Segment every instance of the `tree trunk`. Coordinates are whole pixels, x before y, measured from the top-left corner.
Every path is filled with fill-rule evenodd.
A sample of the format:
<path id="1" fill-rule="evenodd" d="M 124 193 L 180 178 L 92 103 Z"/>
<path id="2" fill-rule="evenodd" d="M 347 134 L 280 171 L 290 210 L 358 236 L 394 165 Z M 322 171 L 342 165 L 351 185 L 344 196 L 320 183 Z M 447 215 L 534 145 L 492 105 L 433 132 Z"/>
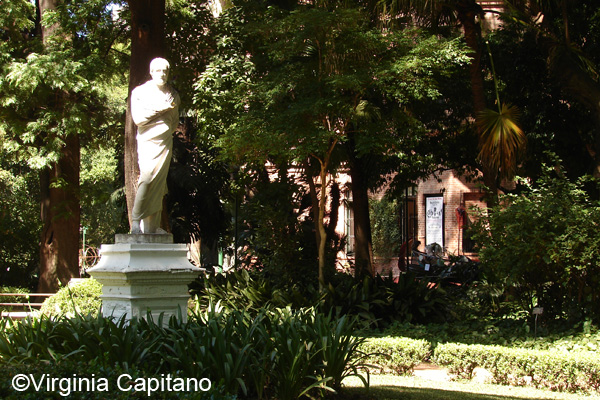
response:
<path id="1" fill-rule="evenodd" d="M 38 285 L 38 292 L 56 292 L 59 287 L 68 283 L 71 278 L 79 276 L 79 239 L 80 217 L 79 179 L 80 163 L 80 144 L 78 135 L 71 135 L 63 139 L 65 143 L 60 152 L 60 159 L 42 171 L 40 177 L 40 190 L 41 194 L 40 207 L 42 223 L 42 229 L 40 247 L 40 275 Z M 59 0 L 40 0 L 37 4 L 40 17 L 47 11 L 56 9 Z M 45 26 L 40 24 L 40 31 L 44 45 L 48 45 L 48 40 L 57 30 L 57 25 Z"/>
<path id="2" fill-rule="evenodd" d="M 317 194 L 316 185 L 314 178 L 310 172 L 310 165 L 307 160 L 305 164 L 305 172 L 307 176 L 312 204 L 312 210 L 315 227 L 315 235 L 318 252 L 318 272 L 319 288 L 322 293 L 327 283 L 327 279 L 332 271 L 328 271 L 326 262 L 327 248 L 327 228 L 325 222 L 327 195 L 327 188 L 328 184 L 327 179 L 331 156 L 337 142 L 333 139 L 323 159 L 319 159 L 319 179 L 320 193 Z"/>
<path id="3" fill-rule="evenodd" d="M 459 2 L 457 8 L 458 18 L 464 30 L 465 42 L 473 51 L 471 63 L 469 69 L 471 85 L 471 89 L 473 100 L 473 108 L 476 115 L 486 108 L 486 102 L 483 77 L 481 70 L 481 29 L 476 20 L 478 16 L 482 19 L 483 15 L 481 7 L 473 0 L 465 0 Z"/>
<path id="4" fill-rule="evenodd" d="M 40 177 L 41 193 L 41 216 L 43 224 L 40 248 L 40 276 L 38 286 L 38 292 L 54 292 L 62 285 L 66 285 L 71 278 L 79 277 L 79 238 L 80 216 L 79 178 L 80 158 L 80 149 L 79 138 L 76 134 L 65 138 L 65 145 L 61 152 L 61 156 L 58 162 L 43 170 Z"/>
<path id="5" fill-rule="evenodd" d="M 165 15 L 165 0 L 128 0 L 129 7 L 131 12 L 131 25 L 132 35 L 129 80 L 129 95 L 133 89 L 149 79 L 149 64 L 152 59 L 158 57 L 164 57 Z M 131 117 L 129 96 L 128 99 L 125 128 L 124 168 L 125 172 L 125 188 L 129 221 L 131 226 L 131 217 L 139 173 L 137 158 L 137 144 L 136 140 L 137 128 Z"/>
<path id="6" fill-rule="evenodd" d="M 320 188 L 321 186 L 318 213 L 318 220 L 315 221 L 319 235 L 318 248 L 319 284 L 320 291 L 323 292 L 326 284 L 326 250 L 327 236 L 325 224 L 324 224 L 327 195 L 327 165 L 325 162 L 321 164 L 320 179 Z"/>
<path id="7" fill-rule="evenodd" d="M 483 18 L 483 9 L 473 0 L 460 0 L 457 6 L 457 10 L 458 18 L 463 28 L 466 43 L 473 51 L 471 63 L 469 69 L 473 102 L 473 108 L 475 119 L 486 107 L 486 100 L 484 86 L 484 82 L 481 69 L 481 29 L 476 17 Z M 489 189 L 488 204 L 495 204 L 497 200 L 498 185 L 497 182 L 498 172 L 486 164 L 486 160 L 482 160 L 482 167 L 483 179 L 485 186 Z M 480 137 L 482 132 L 478 132 Z"/>
<path id="8" fill-rule="evenodd" d="M 360 279 L 366 274 L 373 275 L 373 261 L 372 238 L 370 220 L 368 189 L 366 173 L 367 166 L 363 158 L 357 157 L 355 146 L 354 134 L 350 133 L 348 135 L 349 139 L 346 144 L 346 148 L 348 156 L 348 164 L 352 185 L 351 184 L 352 198 L 352 208 L 354 215 L 355 278 Z"/>
<path id="9" fill-rule="evenodd" d="M 354 215 L 355 262 L 355 276 L 358 280 L 366 274 L 374 275 L 373 262 L 372 238 L 370 221 L 369 200 L 364 167 L 362 159 L 358 158 L 351 154 L 349 164 L 352 183 L 351 187 L 352 193 L 352 207 Z"/>
<path id="10" fill-rule="evenodd" d="M 328 240 L 337 242 L 335 235 L 336 235 L 335 230 L 337 226 L 339 218 L 339 210 L 341 198 L 340 190 L 338 182 L 333 181 L 330 190 L 330 196 L 329 221 L 327 227 Z"/>
<path id="11" fill-rule="evenodd" d="M 317 226 L 319 219 L 319 196 L 317 192 L 316 186 L 312 172 L 311 166 L 308 160 L 304 163 L 304 168 L 306 176 L 306 181 L 309 187 L 309 191 L 311 202 L 311 208 L 312 218 L 314 222 L 315 226 L 315 240 L 318 248 L 320 241 L 320 231 Z"/>

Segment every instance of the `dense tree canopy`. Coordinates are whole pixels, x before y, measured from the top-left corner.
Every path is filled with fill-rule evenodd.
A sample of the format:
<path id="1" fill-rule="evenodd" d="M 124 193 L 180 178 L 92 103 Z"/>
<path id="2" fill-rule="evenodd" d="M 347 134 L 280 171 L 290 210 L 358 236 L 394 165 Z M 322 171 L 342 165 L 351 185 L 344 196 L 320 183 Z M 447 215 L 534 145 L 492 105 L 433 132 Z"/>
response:
<path id="1" fill-rule="evenodd" d="M 400 157 L 411 152 L 414 141 L 426 136 L 425 125 L 410 112 L 410 102 L 441 97 L 436 77 L 448 74 L 469 62 L 466 51 L 458 40 L 447 40 L 415 30 L 384 31 L 372 27 L 362 10 L 356 7 L 344 7 L 334 2 L 330 5 L 300 6 L 290 11 L 276 7 L 264 7 L 257 12 L 257 4 L 236 10 L 222 18 L 229 31 L 220 44 L 219 51 L 198 82 L 196 98 L 199 118 L 207 132 L 215 136 L 223 152 L 235 163 L 255 163 L 262 166 L 269 160 L 278 165 L 283 162 L 304 166 L 305 180 L 318 196 L 313 204 L 319 252 L 320 282 L 324 283 L 326 228 L 324 220 L 329 177 L 340 160 L 336 152 L 338 145 L 351 140 L 355 156 L 374 153 L 382 157 Z M 308 165 L 316 165 L 314 176 Z"/>
<path id="2" fill-rule="evenodd" d="M 80 216 L 80 146 L 92 143 L 101 137 L 106 138 L 112 122 L 111 115 L 119 111 L 111 107 L 109 87 L 111 77 L 122 62 L 121 52 L 115 50 L 123 22 L 114 18 L 106 1 L 43 2 L 36 7 L 27 1 L 13 1 L 8 4 L 8 21 L 2 23 L 6 35 L 3 41 L 0 86 L 3 92 L 0 107 L 3 151 L 20 161 L 26 162 L 30 168 L 40 171 L 40 198 L 43 223 L 40 254 L 40 291 L 51 291 L 79 274 L 78 259 Z"/>
<path id="3" fill-rule="evenodd" d="M 356 259 L 357 275 L 370 272 L 372 258 L 368 192 L 390 179 L 392 189 L 402 189 L 439 168 L 479 168 L 493 166 L 493 178 L 509 170 L 498 163 L 483 163 L 487 153 L 502 161 L 502 157 L 478 138 L 476 121 L 485 107 L 499 110 L 493 118 L 506 117 L 505 101 L 517 105 L 529 148 L 515 171 L 532 178 L 532 194 L 545 162 L 554 162 L 547 149 L 559 155 L 570 179 L 598 171 L 600 124 L 598 77 L 599 10 L 592 0 L 515 2 L 497 32 L 482 32 L 478 23 L 482 11 L 475 1 L 236 1 L 218 17 L 201 1 L 142 1 L 70 0 L 43 2 L 47 7 L 24 0 L 12 0 L 2 5 L 0 50 L 0 183 L 8 195 L 2 203 L 0 236 L 18 238 L 12 248 L 3 247 L 2 273 L 11 268 L 33 277 L 33 266 L 41 258 L 44 287 L 50 289 L 76 273 L 79 226 L 92 226 L 92 241 L 109 241 L 116 227 L 124 231 L 123 179 L 131 193 L 135 181 L 134 130 L 126 125 L 127 74 L 130 88 L 147 79 L 148 59 L 160 54 L 172 60 L 174 84 L 182 95 L 184 109 L 169 186 L 172 230 L 180 240 L 199 239 L 213 250 L 241 240 L 248 246 L 239 258 L 260 258 L 267 264 L 301 263 L 314 270 L 323 285 L 332 266 L 331 256 L 345 241 L 332 233 L 341 192 L 351 191 L 355 215 Z M 340 188 L 333 179 L 339 171 L 349 172 L 353 183 Z M 37 221 L 33 203 L 42 204 L 43 222 Z M 30 252 L 37 245 L 42 249 L 39 256 Z M 151 13 L 152 27 L 143 21 Z M 512 169 L 517 158 L 509 157 Z"/>

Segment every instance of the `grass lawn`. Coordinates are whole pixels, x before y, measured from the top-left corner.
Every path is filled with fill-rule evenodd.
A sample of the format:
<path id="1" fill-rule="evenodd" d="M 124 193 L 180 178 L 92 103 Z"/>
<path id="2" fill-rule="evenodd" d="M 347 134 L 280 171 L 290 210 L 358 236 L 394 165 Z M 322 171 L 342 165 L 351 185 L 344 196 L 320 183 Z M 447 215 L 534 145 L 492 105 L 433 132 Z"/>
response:
<path id="1" fill-rule="evenodd" d="M 501 400 L 523 400 L 527 399 L 548 400 L 600 400 L 600 395 L 589 395 L 562 393 L 553 392 L 525 387 L 516 387 L 458 381 L 454 382 L 429 380 L 417 377 L 403 377 L 388 375 L 371 375 L 371 381 L 370 390 L 366 390 L 358 378 L 351 377 L 344 380 L 345 389 L 343 398 L 361 400 L 482 400 L 486 399 Z"/>

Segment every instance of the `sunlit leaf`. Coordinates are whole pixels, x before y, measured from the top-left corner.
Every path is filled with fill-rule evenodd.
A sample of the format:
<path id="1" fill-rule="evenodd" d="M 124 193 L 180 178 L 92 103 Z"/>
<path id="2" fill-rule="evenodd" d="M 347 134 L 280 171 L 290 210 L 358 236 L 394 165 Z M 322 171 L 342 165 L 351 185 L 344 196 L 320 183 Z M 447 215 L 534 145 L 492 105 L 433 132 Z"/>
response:
<path id="1" fill-rule="evenodd" d="M 523 152 L 526 145 L 526 138 L 525 134 L 518 124 L 519 110 L 516 106 L 504 103 L 500 107 L 499 111 L 487 109 L 478 114 L 477 124 L 481 133 L 480 142 L 480 152 L 478 157 L 481 161 L 494 169 L 499 171 L 499 178 L 509 178 L 514 177 L 519 158 Z"/>

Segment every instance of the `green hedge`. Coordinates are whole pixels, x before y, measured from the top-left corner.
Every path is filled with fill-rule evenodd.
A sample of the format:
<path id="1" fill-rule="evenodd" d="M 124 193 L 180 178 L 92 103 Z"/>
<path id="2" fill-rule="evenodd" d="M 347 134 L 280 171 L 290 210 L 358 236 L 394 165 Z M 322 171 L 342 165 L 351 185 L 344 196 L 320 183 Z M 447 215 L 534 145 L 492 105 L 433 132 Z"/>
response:
<path id="1" fill-rule="evenodd" d="M 444 344 L 440 344 L 435 348 L 432 361 L 438 365 L 447 367 L 449 373 L 455 375 L 459 378 L 464 379 L 472 379 L 474 369 L 478 366 L 477 357 L 473 356 L 478 352 L 474 348 L 480 346 L 474 345 L 475 346 L 452 343 L 448 343 Z"/>
<path id="2" fill-rule="evenodd" d="M 382 337 L 380 338 L 369 338 L 358 347 L 359 350 L 367 354 L 366 362 L 380 369 L 380 372 L 393 372 L 402 375 L 412 374 L 414 367 L 429 358 L 431 351 L 430 343 L 424 340 L 420 340 L 401 337 Z"/>
<path id="3" fill-rule="evenodd" d="M 460 378 L 472 378 L 474 368 L 479 367 L 484 368 L 490 372 L 495 383 L 515 385 L 525 385 L 530 384 L 534 386 L 563 391 L 583 391 L 587 392 L 600 391 L 600 359 L 595 352 L 553 352 L 540 350 L 508 348 L 499 346 L 469 345 L 450 343 L 438 345 L 435 349 L 433 360 L 436 364 L 448 367 L 450 373 L 456 375 Z"/>

